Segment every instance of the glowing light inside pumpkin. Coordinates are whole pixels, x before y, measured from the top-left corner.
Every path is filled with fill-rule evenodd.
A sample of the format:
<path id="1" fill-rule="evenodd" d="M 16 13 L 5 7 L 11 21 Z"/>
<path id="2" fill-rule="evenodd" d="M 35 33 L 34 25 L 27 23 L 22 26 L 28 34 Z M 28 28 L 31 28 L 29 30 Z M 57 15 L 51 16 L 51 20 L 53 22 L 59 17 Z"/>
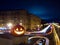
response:
<path id="1" fill-rule="evenodd" d="M 14 30 L 15 33 L 19 35 L 24 33 L 24 31 L 18 31 Z"/>
<path id="2" fill-rule="evenodd" d="M 18 28 L 15 30 L 18 31 Z"/>
<path id="3" fill-rule="evenodd" d="M 11 30 L 11 34 L 15 36 L 19 36 L 24 34 L 25 30 L 23 26 L 22 28 L 22 26 L 18 24 L 19 25 L 14 26 Z"/>
<path id="4" fill-rule="evenodd" d="M 22 28 L 19 30 L 24 30 Z"/>
<path id="5" fill-rule="evenodd" d="M 19 35 L 24 33 L 23 29 L 21 28 L 20 27 L 20 31 L 17 27 L 16 30 L 14 30 L 15 33 Z"/>

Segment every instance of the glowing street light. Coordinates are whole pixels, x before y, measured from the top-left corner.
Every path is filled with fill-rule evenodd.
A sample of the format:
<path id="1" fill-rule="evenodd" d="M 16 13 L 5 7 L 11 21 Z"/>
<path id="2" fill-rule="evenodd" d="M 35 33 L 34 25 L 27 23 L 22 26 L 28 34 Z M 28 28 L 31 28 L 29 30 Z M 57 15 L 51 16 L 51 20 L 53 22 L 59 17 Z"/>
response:
<path id="1" fill-rule="evenodd" d="M 41 25 L 37 25 L 38 29 L 37 27 L 37 30 L 40 30 L 39 26 Z"/>
<path id="2" fill-rule="evenodd" d="M 8 28 L 11 29 L 12 25 L 13 27 L 12 23 L 7 23 Z"/>
<path id="3" fill-rule="evenodd" d="M 19 24 L 22 26 L 22 23 Z"/>
<path id="4" fill-rule="evenodd" d="M 39 27 L 41 25 L 36 25 Z"/>

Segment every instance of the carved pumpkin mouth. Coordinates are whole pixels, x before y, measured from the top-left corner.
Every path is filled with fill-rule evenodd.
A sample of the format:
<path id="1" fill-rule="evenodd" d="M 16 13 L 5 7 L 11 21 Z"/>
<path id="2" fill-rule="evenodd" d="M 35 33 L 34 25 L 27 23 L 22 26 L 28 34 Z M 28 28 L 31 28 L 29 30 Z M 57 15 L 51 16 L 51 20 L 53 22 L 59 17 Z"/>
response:
<path id="1" fill-rule="evenodd" d="M 20 35 L 24 33 L 24 31 L 18 31 L 14 30 L 14 33 L 18 35 Z"/>

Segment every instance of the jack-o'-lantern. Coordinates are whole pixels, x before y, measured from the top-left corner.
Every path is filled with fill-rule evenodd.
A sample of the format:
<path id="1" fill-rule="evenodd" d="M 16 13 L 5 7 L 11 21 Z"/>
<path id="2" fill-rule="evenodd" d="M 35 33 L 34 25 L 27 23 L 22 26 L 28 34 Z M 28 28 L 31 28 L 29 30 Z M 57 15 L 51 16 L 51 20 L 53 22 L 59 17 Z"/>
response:
<path id="1" fill-rule="evenodd" d="M 24 27 L 20 26 L 21 25 L 18 25 L 14 26 L 11 30 L 11 34 L 15 36 L 19 36 L 24 34 L 25 30 Z"/>

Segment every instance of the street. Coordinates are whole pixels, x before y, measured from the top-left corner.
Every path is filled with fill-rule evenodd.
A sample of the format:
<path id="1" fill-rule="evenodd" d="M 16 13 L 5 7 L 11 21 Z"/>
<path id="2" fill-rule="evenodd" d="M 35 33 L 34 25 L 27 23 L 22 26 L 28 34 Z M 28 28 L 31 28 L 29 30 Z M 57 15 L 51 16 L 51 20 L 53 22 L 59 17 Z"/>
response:
<path id="1" fill-rule="evenodd" d="M 53 32 L 51 34 L 44 36 L 39 35 L 41 36 L 37 35 L 33 36 L 26 36 L 22 35 L 24 36 L 15 37 L 10 34 L 6 33 L 7 34 L 0 34 L 0 41 L 1 43 L 0 44 L 3 45 L 23 45 L 21 44 L 26 45 L 24 44 L 29 45 L 29 44 L 32 45 L 38 45 L 36 44 L 41 45 L 59 45 L 60 43 L 60 41 L 58 33 L 55 31 L 59 29 L 56 27 L 56 26 L 52 25 L 53 27 Z M 45 40 L 45 42 L 41 42 L 44 41 Z M 33 39 L 34 38 L 36 39 Z M 31 41 L 30 42 L 30 40 L 31 40 Z M 8 42 L 8 43 L 7 44 L 7 42 Z"/>

